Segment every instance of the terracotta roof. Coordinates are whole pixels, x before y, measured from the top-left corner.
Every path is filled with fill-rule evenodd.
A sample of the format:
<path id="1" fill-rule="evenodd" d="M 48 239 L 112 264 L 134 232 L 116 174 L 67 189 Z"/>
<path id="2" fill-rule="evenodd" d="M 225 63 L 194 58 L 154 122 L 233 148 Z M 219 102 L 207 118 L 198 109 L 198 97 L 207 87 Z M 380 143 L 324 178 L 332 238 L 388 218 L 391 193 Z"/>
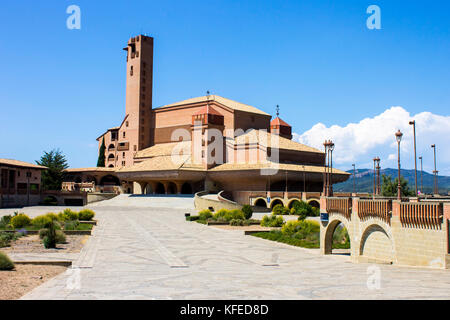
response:
<path id="1" fill-rule="evenodd" d="M 291 140 L 277 135 L 274 135 L 266 131 L 262 130 L 253 129 L 235 138 L 235 143 L 237 144 L 252 143 L 258 141 L 259 145 L 266 147 L 271 147 L 273 141 L 273 148 L 288 150 L 308 152 L 319 153 L 324 153 L 317 149 Z"/>
<path id="2" fill-rule="evenodd" d="M 284 126 L 291 127 L 291 126 L 280 118 L 278 117 L 276 117 L 276 118 L 272 120 L 270 124 L 271 126 L 274 125 L 279 125 Z"/>
<path id="3" fill-rule="evenodd" d="M 172 156 L 162 156 L 154 157 L 136 164 L 132 166 L 122 168 L 117 171 L 118 173 L 127 172 L 154 171 L 160 171 L 181 170 L 185 170 L 204 171 L 203 166 L 199 164 L 190 164 L 190 155 L 183 155 L 178 157 L 173 158 Z"/>
<path id="4" fill-rule="evenodd" d="M 87 168 L 70 168 L 63 171 L 67 172 L 115 172 L 116 170 L 116 168 L 103 167 L 91 167 Z"/>
<path id="5" fill-rule="evenodd" d="M 210 95 L 209 97 L 210 101 L 215 101 L 228 107 L 234 110 L 244 111 L 246 112 L 253 113 L 270 116 L 270 115 L 255 107 L 248 105 L 235 101 L 216 95 Z M 166 105 L 154 109 L 161 109 L 190 104 L 198 103 L 207 101 L 207 96 L 203 96 L 199 97 L 193 98 Z"/>
<path id="6" fill-rule="evenodd" d="M 303 172 L 304 169 L 305 172 L 318 173 L 324 173 L 324 166 L 301 165 L 295 164 L 286 164 L 282 163 L 278 164 L 277 163 L 268 161 L 269 162 L 249 163 L 228 163 L 220 165 L 209 170 L 212 171 L 222 171 L 245 170 L 258 170 L 266 168 L 269 169 L 273 168 L 277 168 L 280 170 Z M 337 169 L 333 168 L 333 174 L 350 175 L 350 173 Z"/>
<path id="7" fill-rule="evenodd" d="M 177 142 L 165 143 L 157 144 L 151 147 L 138 151 L 134 157 L 135 159 L 152 157 L 163 156 L 169 156 L 172 154 L 172 150 L 177 146 L 180 148 L 183 148 L 183 150 L 186 150 L 186 154 L 190 154 L 191 147 L 190 149 L 191 142 L 189 141 L 184 141 L 182 142 Z"/>
<path id="8" fill-rule="evenodd" d="M 224 116 L 210 105 L 207 105 L 203 107 L 198 111 L 193 114 L 194 115 L 211 114 L 215 115 L 222 116 Z"/>
<path id="9" fill-rule="evenodd" d="M 0 165 L 6 165 L 10 166 L 27 168 L 38 169 L 44 170 L 48 168 L 47 167 L 39 165 L 21 161 L 17 160 L 9 159 L 0 159 Z"/>

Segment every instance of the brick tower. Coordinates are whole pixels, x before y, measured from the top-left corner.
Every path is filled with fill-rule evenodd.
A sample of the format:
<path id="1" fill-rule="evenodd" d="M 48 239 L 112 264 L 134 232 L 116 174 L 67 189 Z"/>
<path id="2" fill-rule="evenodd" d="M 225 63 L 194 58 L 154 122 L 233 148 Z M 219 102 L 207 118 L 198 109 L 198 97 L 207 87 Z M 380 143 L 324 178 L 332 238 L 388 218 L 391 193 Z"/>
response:
<path id="1" fill-rule="evenodd" d="M 129 142 L 131 154 L 139 150 L 144 149 L 153 145 L 153 134 L 152 129 L 153 125 L 152 108 L 153 61 L 153 38 L 142 35 L 129 39 L 127 46 L 123 49 L 127 52 L 126 102 L 126 133 L 118 138 L 122 140 L 125 139 Z"/>

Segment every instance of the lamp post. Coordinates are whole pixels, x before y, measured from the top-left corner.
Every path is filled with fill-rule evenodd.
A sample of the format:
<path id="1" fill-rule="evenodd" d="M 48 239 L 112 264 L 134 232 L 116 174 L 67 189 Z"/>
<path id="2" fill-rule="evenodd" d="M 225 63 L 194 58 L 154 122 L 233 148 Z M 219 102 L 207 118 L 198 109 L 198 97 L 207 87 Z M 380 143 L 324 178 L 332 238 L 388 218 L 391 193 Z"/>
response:
<path id="1" fill-rule="evenodd" d="M 395 134 L 398 145 L 398 194 L 397 199 L 401 201 L 401 186 L 400 177 L 401 179 L 400 170 L 400 143 L 403 135 L 399 129 Z"/>
<path id="2" fill-rule="evenodd" d="M 374 164 L 374 168 L 373 173 L 374 177 L 373 182 L 373 195 L 379 195 L 380 193 L 380 187 L 379 189 L 380 181 L 380 176 L 379 178 L 380 171 L 379 173 L 380 165 L 380 159 L 379 157 L 375 157 L 374 159 L 373 157 Z"/>
<path id="3" fill-rule="evenodd" d="M 374 158 L 373 161 L 373 197 L 375 196 L 376 192 L 376 158 Z"/>
<path id="4" fill-rule="evenodd" d="M 416 147 L 416 131 L 415 120 L 413 120 L 409 122 L 410 123 L 408 124 L 413 126 L 414 144 L 414 154 L 415 172 L 415 194 L 417 197 L 418 193 L 418 189 L 417 174 L 417 164 Z"/>
<path id="5" fill-rule="evenodd" d="M 331 165 L 330 176 L 329 189 L 329 195 L 332 196 L 333 194 L 333 184 L 332 180 L 333 168 L 332 155 L 335 145 L 332 141 L 330 141 L 330 145 Z"/>
<path id="6" fill-rule="evenodd" d="M 325 140 L 324 144 L 323 142 L 324 147 L 325 159 L 324 171 L 323 180 L 323 195 L 326 196 L 328 195 L 328 186 L 327 188 L 328 177 L 327 169 L 328 163 L 328 148 L 329 144 L 327 140 Z"/>
<path id="7" fill-rule="evenodd" d="M 431 148 L 433 148 L 434 154 L 434 172 L 433 170 L 434 178 L 434 188 L 433 192 L 434 194 L 438 194 L 438 188 L 437 177 L 436 160 L 436 147 L 434 143 L 432 146 L 431 144 Z"/>
<path id="8" fill-rule="evenodd" d="M 424 193 L 423 186 L 423 159 L 421 155 L 419 158 L 419 159 L 421 163 L 421 190 L 420 188 L 421 193 Z"/>
<path id="9" fill-rule="evenodd" d="M 356 179 L 355 181 L 356 177 L 356 168 L 355 164 L 352 164 L 353 168 L 353 193 L 356 194 Z"/>

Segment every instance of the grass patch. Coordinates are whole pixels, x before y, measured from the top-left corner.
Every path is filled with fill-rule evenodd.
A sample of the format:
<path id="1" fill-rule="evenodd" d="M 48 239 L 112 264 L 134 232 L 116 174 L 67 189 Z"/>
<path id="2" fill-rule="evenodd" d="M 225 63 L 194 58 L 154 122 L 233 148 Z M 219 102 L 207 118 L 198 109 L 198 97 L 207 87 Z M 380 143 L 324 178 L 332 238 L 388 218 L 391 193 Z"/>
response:
<path id="1" fill-rule="evenodd" d="M 281 231 L 272 231 L 268 232 L 262 232 L 250 234 L 253 236 L 265 239 L 283 243 L 295 246 L 306 248 L 319 248 L 320 246 L 319 242 L 317 241 L 312 241 L 304 239 L 299 239 L 291 236 L 283 235 Z"/>

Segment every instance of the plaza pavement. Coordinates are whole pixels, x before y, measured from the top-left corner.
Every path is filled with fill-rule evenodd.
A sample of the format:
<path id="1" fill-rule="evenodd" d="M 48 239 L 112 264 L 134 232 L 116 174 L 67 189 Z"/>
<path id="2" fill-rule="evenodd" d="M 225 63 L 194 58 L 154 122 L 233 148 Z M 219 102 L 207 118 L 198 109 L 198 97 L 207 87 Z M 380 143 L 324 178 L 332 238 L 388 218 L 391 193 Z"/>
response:
<path id="1" fill-rule="evenodd" d="M 352 264 L 347 256 L 341 255 L 321 256 L 317 249 L 303 249 L 244 235 L 241 231 L 229 231 L 185 221 L 184 212 L 193 212 L 193 198 L 155 197 L 121 195 L 111 200 L 97 203 L 88 206 L 96 211 L 99 223 L 90 239 L 74 263 L 73 268 L 42 285 L 23 297 L 23 299 L 430 299 L 448 299 L 450 295 L 450 270 L 440 270 L 399 267 L 388 265 Z M 33 215 L 47 211 L 42 206 L 20 210 Z M 379 272 L 380 289 L 371 280 Z M 0 215 L 8 212 L 3 208 Z"/>

